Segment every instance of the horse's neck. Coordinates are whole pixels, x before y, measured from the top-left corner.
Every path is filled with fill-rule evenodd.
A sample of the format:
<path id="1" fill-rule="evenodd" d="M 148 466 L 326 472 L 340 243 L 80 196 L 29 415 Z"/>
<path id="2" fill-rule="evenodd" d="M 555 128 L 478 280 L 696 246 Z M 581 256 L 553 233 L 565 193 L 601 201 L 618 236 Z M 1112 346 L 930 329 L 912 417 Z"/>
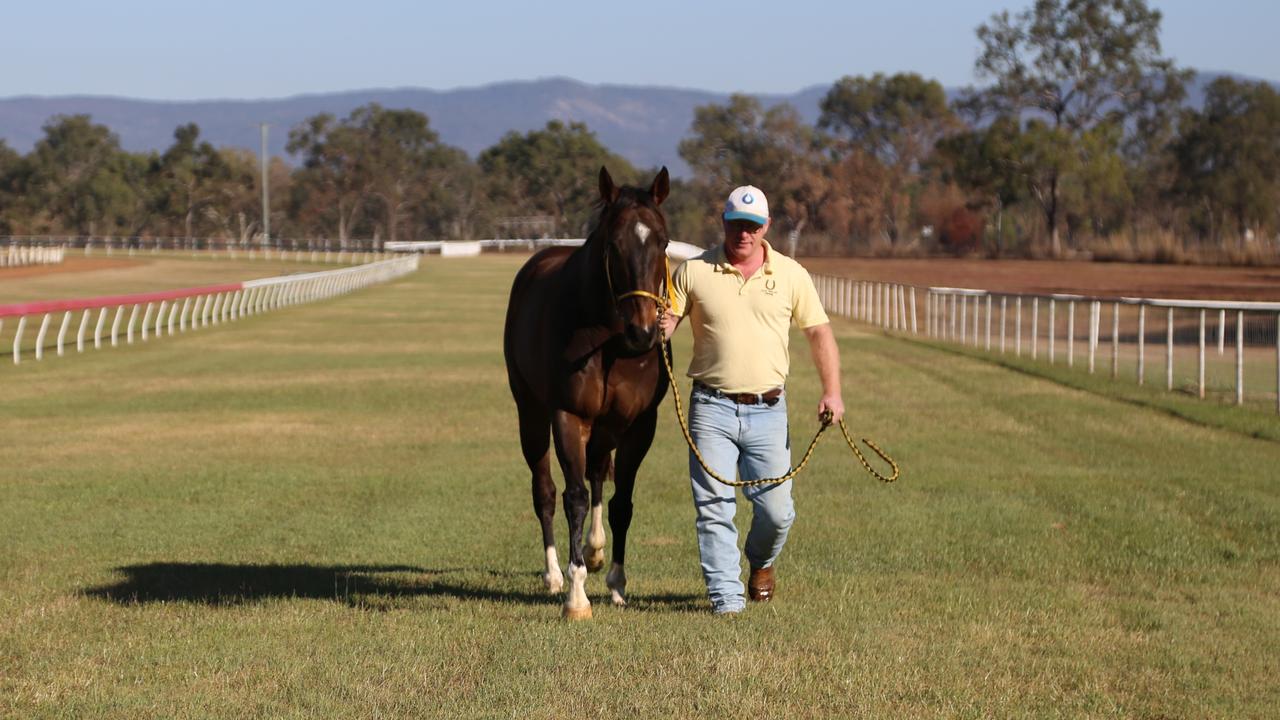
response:
<path id="1" fill-rule="evenodd" d="M 581 328 L 607 324 L 609 320 L 607 301 L 607 281 L 604 275 L 605 269 L 596 249 L 592 244 L 597 239 L 589 237 L 586 242 L 570 255 L 565 264 L 566 277 L 569 281 L 564 297 L 570 302 L 569 309 L 579 320 L 578 324 Z"/>

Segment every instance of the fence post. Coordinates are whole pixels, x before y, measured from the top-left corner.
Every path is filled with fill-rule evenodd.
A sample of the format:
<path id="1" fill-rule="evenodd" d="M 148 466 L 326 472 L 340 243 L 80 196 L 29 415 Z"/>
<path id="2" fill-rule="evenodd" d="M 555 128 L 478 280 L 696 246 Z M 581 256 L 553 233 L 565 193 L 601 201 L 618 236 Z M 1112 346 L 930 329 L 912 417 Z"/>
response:
<path id="1" fill-rule="evenodd" d="M 1021 357 L 1022 344 L 1022 296 L 1019 295 L 1016 299 L 1015 306 L 1015 328 L 1016 348 L 1015 357 Z"/>
<path id="2" fill-rule="evenodd" d="M 1112 351 L 1111 376 L 1114 380 L 1118 376 L 1119 332 L 1119 320 L 1120 302 L 1113 302 L 1112 343 Z"/>
<path id="3" fill-rule="evenodd" d="M 64 312 L 63 319 L 59 331 L 56 344 L 56 354 L 60 357 L 64 355 L 64 342 L 66 333 L 69 327 L 72 311 L 69 310 Z"/>
<path id="4" fill-rule="evenodd" d="M 91 315 L 91 309 L 85 309 L 83 313 L 77 336 L 77 352 L 82 353 L 84 350 L 84 341 L 89 319 Z"/>
<path id="5" fill-rule="evenodd" d="M 41 360 L 43 356 L 43 351 L 44 341 L 51 318 L 50 313 L 45 313 L 37 336 L 35 350 L 35 360 Z"/>
<path id="6" fill-rule="evenodd" d="M 148 302 L 144 314 L 141 330 L 142 339 L 144 342 L 148 340 L 150 323 L 154 303 Z"/>
<path id="7" fill-rule="evenodd" d="M 1000 340 L 999 347 L 1001 355 L 1005 353 L 1006 336 L 1007 296 L 1001 295 L 1000 324 Z"/>
<path id="8" fill-rule="evenodd" d="M 1098 301 L 1090 301 L 1090 308 L 1089 335 L 1089 357 L 1088 366 L 1090 374 L 1095 373 L 1096 351 L 1100 310 L 1100 305 Z"/>
<path id="9" fill-rule="evenodd" d="M 989 352 L 991 348 L 992 310 L 992 296 L 988 294 L 985 301 L 986 309 L 985 340 L 985 350 Z"/>
<path id="10" fill-rule="evenodd" d="M 24 333 L 26 322 L 26 316 L 22 315 L 19 319 L 14 338 L 12 355 L 14 364 L 20 364 L 20 345 L 22 337 Z"/>
<path id="11" fill-rule="evenodd" d="M 1173 387 L 1173 359 L 1174 337 L 1174 309 L 1170 306 L 1167 310 L 1167 327 L 1166 350 L 1166 371 L 1167 391 L 1172 391 Z"/>
<path id="12" fill-rule="evenodd" d="M 911 324 L 911 333 L 914 335 L 918 334 L 916 298 L 916 289 L 913 285 L 910 289 L 910 302 Z"/>
<path id="13" fill-rule="evenodd" d="M 1225 308 L 1219 309 L 1218 328 L 1218 353 L 1220 356 L 1225 354 L 1225 331 L 1226 311 Z"/>
<path id="14" fill-rule="evenodd" d="M 1199 312 L 1199 331 L 1198 354 L 1198 396 L 1203 399 L 1205 395 L 1205 355 L 1206 333 L 1206 310 L 1202 308 Z"/>
<path id="15" fill-rule="evenodd" d="M 1032 310 L 1033 318 L 1032 316 L 1031 341 L 1032 359 L 1037 359 L 1038 355 L 1038 305 L 1039 297 L 1033 297 Z"/>
<path id="16" fill-rule="evenodd" d="M 127 329 L 127 344 L 132 344 L 134 341 L 134 330 L 139 309 L 139 304 L 135 303 L 132 308 L 129 319 Z"/>
<path id="17" fill-rule="evenodd" d="M 1236 405 L 1243 405 L 1243 363 L 1244 341 L 1244 312 L 1238 309 L 1237 314 L 1235 371 L 1236 369 Z"/>
<path id="18" fill-rule="evenodd" d="M 959 344 L 963 346 L 966 341 L 966 335 L 968 324 L 968 295 L 962 295 L 959 297 L 960 307 L 959 334 Z"/>
<path id="19" fill-rule="evenodd" d="M 1139 304 L 1138 347 L 1138 384 L 1143 386 L 1145 379 L 1145 304 Z"/>
<path id="20" fill-rule="evenodd" d="M 1068 367 L 1074 367 L 1074 325 L 1076 301 L 1070 300 L 1068 306 L 1068 330 L 1067 334 L 1068 350 Z"/>
<path id="21" fill-rule="evenodd" d="M 1056 300 L 1050 297 L 1049 304 L 1049 313 L 1048 344 L 1049 360 L 1051 365 L 1055 363 L 1056 305 Z"/>

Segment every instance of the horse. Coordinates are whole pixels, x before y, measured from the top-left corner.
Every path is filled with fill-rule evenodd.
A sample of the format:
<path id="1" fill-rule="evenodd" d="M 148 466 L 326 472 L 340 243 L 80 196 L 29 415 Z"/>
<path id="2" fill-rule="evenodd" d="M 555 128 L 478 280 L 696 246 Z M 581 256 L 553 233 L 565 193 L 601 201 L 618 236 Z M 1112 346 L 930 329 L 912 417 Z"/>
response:
<path id="1" fill-rule="evenodd" d="M 509 384 L 517 409 L 522 454 L 531 471 L 533 507 L 541 526 L 545 565 L 542 581 L 552 595 L 562 591 L 564 579 L 557 556 L 553 528 L 557 491 L 549 467 L 550 437 L 564 477 L 563 503 L 569 531 L 569 584 L 561 615 L 567 619 L 590 619 L 592 609 L 585 590 L 586 575 L 604 568 L 605 533 L 602 521 L 602 495 L 605 478 L 612 473 L 615 490 L 609 502 L 608 521 L 613 534 L 612 563 L 605 580 L 614 605 L 626 606 L 624 564 L 627 534 L 633 514 L 632 496 L 636 474 L 654 438 L 658 407 L 669 387 L 659 353 L 670 351 L 662 336 L 657 316 L 671 280 L 665 253 L 670 239 L 660 206 L 669 194 L 669 172 L 663 166 L 648 189 L 616 186 L 605 167 L 599 171 L 599 217 L 594 229 L 580 247 L 552 247 L 538 252 L 525 263 L 513 280 L 504 329 L 504 352 Z M 590 488 L 590 531 L 582 538 L 588 508 L 588 483 Z"/>

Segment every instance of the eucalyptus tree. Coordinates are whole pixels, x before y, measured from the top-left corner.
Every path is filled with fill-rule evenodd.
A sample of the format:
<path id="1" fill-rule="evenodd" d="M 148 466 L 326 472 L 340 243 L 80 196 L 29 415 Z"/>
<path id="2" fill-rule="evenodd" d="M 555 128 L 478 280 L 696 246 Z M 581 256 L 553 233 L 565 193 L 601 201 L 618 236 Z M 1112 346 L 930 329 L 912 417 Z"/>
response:
<path id="1" fill-rule="evenodd" d="M 208 209 L 219 213 L 219 205 L 225 206 L 229 182 L 232 171 L 224 156 L 208 142 L 199 140 L 200 130 L 194 122 L 175 128 L 173 144 L 159 156 L 159 199 L 162 210 L 168 218 L 181 218 L 183 235 L 188 241 L 196 236 L 196 224 Z"/>
<path id="2" fill-rule="evenodd" d="M 689 136 L 679 143 L 678 152 L 695 172 L 695 185 L 709 211 L 707 221 L 718 237 L 719 222 L 716 207 L 735 185 L 752 184 L 761 187 L 769 197 L 771 214 L 778 231 L 787 231 L 792 253 L 802 231 L 818 217 L 822 205 L 832 190 L 826 174 L 823 139 L 811 126 L 805 124 L 793 106 L 782 104 L 765 109 L 757 98 L 734 93 L 724 105 L 712 104 L 696 108 Z"/>
<path id="3" fill-rule="evenodd" d="M 1037 0 L 1032 7 L 1012 17 L 1007 10 L 996 14 L 976 31 L 982 47 L 974 69 L 980 80 L 991 80 L 991 85 L 964 98 L 961 106 L 977 115 L 992 115 L 1042 123 L 1026 139 L 1048 143 L 1036 152 L 1055 161 L 1044 167 L 1045 188 L 1037 196 L 1055 254 L 1061 252 L 1060 225 L 1063 182 L 1074 163 L 1065 161 L 1062 152 L 1079 152 L 1082 138 L 1100 124 L 1109 123 L 1122 130 L 1152 132 L 1174 112 L 1183 95 L 1188 73 L 1176 69 L 1172 60 L 1161 56 L 1159 33 L 1161 13 L 1148 7 L 1145 0 Z"/>
<path id="4" fill-rule="evenodd" d="M 129 225 L 142 189 L 135 164 L 120 148 L 118 137 L 105 126 L 92 123 L 89 115 L 54 116 L 44 127 L 44 136 L 25 159 L 19 186 L 35 227 L 53 230 L 69 231 L 91 236 L 103 232 L 113 232 Z"/>
<path id="5" fill-rule="evenodd" d="M 860 151 L 875 159 L 885 168 L 884 204 L 882 210 L 890 238 L 895 241 L 902 238 L 910 215 L 912 198 L 920 184 L 924 164 L 937 142 L 960 127 L 960 123 L 949 106 L 944 88 L 936 80 L 927 80 L 916 73 L 901 73 L 890 76 L 878 73 L 869 78 L 846 76 L 835 83 L 822 100 L 818 127 L 832 132 L 841 140 L 835 147 L 837 157 L 847 157 L 849 153 Z"/>
<path id="6" fill-rule="evenodd" d="M 488 185 L 490 197 L 496 208 L 514 215 L 547 214 L 555 219 L 557 232 L 579 233 L 585 230 L 592 207 L 598 195 L 598 172 L 605 165 L 618 183 L 637 182 L 637 174 L 630 162 L 606 148 L 584 123 L 552 120 L 542 129 L 525 133 L 509 132 L 499 142 L 483 151 L 477 160 Z"/>
<path id="7" fill-rule="evenodd" d="M 1241 82 L 1223 76 L 1209 85 L 1202 110 L 1185 112 L 1173 150 L 1178 166 L 1178 179 L 1174 190 L 1194 226 L 1202 233 L 1217 241 L 1229 231 L 1243 242 L 1249 231 L 1280 230 L 1280 93 L 1265 82 Z"/>

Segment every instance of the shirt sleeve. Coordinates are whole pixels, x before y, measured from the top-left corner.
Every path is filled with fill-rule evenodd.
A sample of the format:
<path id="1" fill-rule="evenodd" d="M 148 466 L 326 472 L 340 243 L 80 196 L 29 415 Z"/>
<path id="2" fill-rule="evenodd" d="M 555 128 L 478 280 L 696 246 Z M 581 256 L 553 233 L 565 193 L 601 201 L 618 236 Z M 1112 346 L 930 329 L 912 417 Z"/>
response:
<path id="1" fill-rule="evenodd" d="M 689 261 L 685 260 L 673 272 L 672 283 L 671 299 L 672 305 L 670 311 L 678 317 L 683 317 L 687 314 Z"/>
<path id="2" fill-rule="evenodd" d="M 800 329 L 804 329 L 828 323 L 829 319 L 823 307 L 815 286 L 810 275 L 803 267 L 797 266 L 797 280 L 794 285 L 793 312 L 793 318 Z"/>

